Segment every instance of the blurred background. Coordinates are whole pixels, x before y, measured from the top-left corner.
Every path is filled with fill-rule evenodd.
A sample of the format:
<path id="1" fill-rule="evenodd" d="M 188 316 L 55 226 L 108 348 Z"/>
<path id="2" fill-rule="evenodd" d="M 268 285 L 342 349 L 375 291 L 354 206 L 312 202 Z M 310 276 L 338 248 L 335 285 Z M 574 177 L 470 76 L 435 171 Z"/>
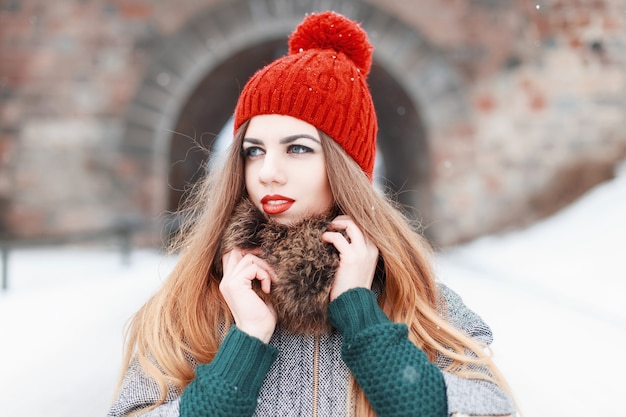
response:
<path id="1" fill-rule="evenodd" d="M 546 235 L 533 232 L 601 188 L 626 195 L 617 167 L 626 157 L 626 4 L 623 0 L 292 0 L 0 0 L 0 242 L 2 250 L 3 291 L 0 300 L 0 351 L 0 377 L 5 385 L 0 401 L 23 398 L 37 368 L 39 396 L 64 374 L 63 385 L 71 387 L 63 370 L 86 375 L 74 389 L 80 412 L 68 412 L 72 400 L 28 401 L 33 410 L 21 415 L 104 415 L 112 394 L 124 321 L 157 286 L 172 258 L 159 252 L 177 227 L 177 212 L 191 184 L 204 174 L 212 153 L 221 148 L 219 138 L 230 134 L 229 123 L 239 91 L 255 70 L 286 52 L 286 39 L 306 13 L 331 9 L 360 21 L 376 49 L 369 81 L 379 119 L 377 182 L 396 197 L 424 226 L 424 232 L 438 249 L 441 268 L 478 309 L 498 323 L 505 336 L 503 365 L 510 368 L 531 416 L 588 415 L 598 409 L 552 401 L 545 395 L 575 377 L 590 377 L 578 368 L 601 366 L 591 353 L 568 350 L 580 340 L 556 332 L 579 319 L 587 321 L 585 344 L 593 341 L 588 329 L 597 325 L 595 343 L 606 348 L 625 341 L 626 319 L 622 305 L 626 268 L 614 248 L 626 248 L 624 223 L 597 221 L 620 218 L 601 204 L 587 203 L 587 216 L 571 216 Z M 546 309 L 536 313 L 534 328 L 555 309 L 582 316 L 564 316 L 537 341 L 529 326 L 524 337 L 518 332 L 529 316 L 511 316 L 545 303 Z M 540 357 L 546 353 L 570 359 L 555 371 L 564 378 L 537 389 L 550 370 Z M 95 328 L 70 317 L 95 317 L 103 318 Z M 531 349 L 519 341 L 563 348 L 557 351 Z M 615 210 L 624 206 L 618 198 L 601 197 Z M 604 386 L 615 387 L 606 374 L 592 374 Z M 573 388 L 562 392 L 579 400 L 585 395 Z M 611 403 L 606 398 L 585 401 L 586 406 Z M 53 343 L 52 355 L 42 355 L 41 346 Z M 575 249 L 562 244 L 581 240 L 586 244 Z M 590 291 L 590 277 L 605 293 Z M 597 261 L 582 267 L 570 267 L 585 259 Z M 543 365 L 524 369 L 518 361 Z M 612 399 L 626 393 L 608 390 Z M 500 236 L 516 236 L 515 244 Z M 82 358 L 80 368 L 71 358 Z"/>
<path id="2" fill-rule="evenodd" d="M 0 17 L 0 229 L 2 235 L 21 238 L 107 230 L 130 224 L 135 231 L 134 239 L 143 244 L 159 245 L 167 228 L 176 228 L 167 213 L 176 213 L 185 189 L 203 173 L 203 164 L 217 137 L 232 115 L 238 92 L 253 72 L 286 51 L 286 39 L 306 12 L 333 9 L 361 22 L 375 47 L 374 64 L 369 80 L 380 122 L 379 150 L 385 167 L 380 179 L 427 225 L 426 233 L 441 246 L 466 241 L 488 233 L 526 225 L 566 205 L 591 186 L 611 176 L 615 162 L 626 156 L 626 7 L 623 0 L 559 0 L 535 2 L 520 0 L 325 1 L 97 0 L 2 0 Z"/>

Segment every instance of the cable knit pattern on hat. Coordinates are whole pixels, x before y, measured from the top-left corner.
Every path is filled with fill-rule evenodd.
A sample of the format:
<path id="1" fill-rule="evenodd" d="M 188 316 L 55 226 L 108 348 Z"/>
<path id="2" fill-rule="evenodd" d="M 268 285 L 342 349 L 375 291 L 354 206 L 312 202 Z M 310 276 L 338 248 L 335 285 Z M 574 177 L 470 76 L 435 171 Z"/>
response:
<path id="1" fill-rule="evenodd" d="M 353 158 L 371 179 L 373 172 L 376 149 L 377 119 L 371 95 L 366 81 L 372 62 L 373 47 L 369 42 L 365 31 L 356 23 L 333 11 L 308 15 L 289 38 L 289 54 L 271 63 L 254 74 L 244 87 L 235 110 L 234 127 L 235 131 L 247 120 L 257 115 L 270 114 L 288 115 L 306 121 L 331 137 Z"/>

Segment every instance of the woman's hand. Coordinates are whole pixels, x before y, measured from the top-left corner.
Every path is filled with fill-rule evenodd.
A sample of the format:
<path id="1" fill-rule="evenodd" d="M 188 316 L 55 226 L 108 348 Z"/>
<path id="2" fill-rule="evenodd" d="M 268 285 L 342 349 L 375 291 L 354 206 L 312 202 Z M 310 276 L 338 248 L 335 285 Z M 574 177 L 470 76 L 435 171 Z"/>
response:
<path id="1" fill-rule="evenodd" d="M 264 343 L 268 343 L 276 327 L 277 319 L 275 311 L 271 305 L 264 302 L 252 288 L 252 282 L 256 280 L 260 281 L 261 289 L 264 293 L 269 294 L 271 287 L 271 278 L 274 272 L 267 262 L 252 253 L 248 253 L 238 249 L 235 249 L 223 255 L 222 259 L 224 274 L 219 287 L 224 298 L 233 315 L 237 327 L 244 332 L 263 341 Z"/>
<path id="2" fill-rule="evenodd" d="M 378 258 L 379 250 L 360 230 L 349 216 L 342 215 L 337 217 L 331 222 L 330 227 L 333 231 L 324 232 L 321 240 L 333 244 L 340 254 L 340 263 L 330 293 L 330 302 L 348 290 L 361 287 L 371 289 Z M 347 239 L 340 231 L 345 231 Z"/>

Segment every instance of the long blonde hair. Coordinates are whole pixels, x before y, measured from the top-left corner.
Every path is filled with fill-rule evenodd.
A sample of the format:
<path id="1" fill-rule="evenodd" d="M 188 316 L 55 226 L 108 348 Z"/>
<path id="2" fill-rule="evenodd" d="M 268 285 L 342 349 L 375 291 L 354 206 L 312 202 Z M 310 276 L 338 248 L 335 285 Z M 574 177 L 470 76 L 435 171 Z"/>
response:
<path id="1" fill-rule="evenodd" d="M 198 363 L 209 363 L 217 352 L 220 342 L 220 329 L 232 324 L 232 316 L 218 289 L 220 278 L 215 270 L 221 236 L 235 206 L 246 193 L 241 148 L 247 122 L 238 131 L 221 168 L 214 168 L 195 190 L 190 205 L 185 211 L 187 219 L 172 250 L 180 253 L 177 265 L 158 292 L 140 309 L 129 324 L 121 378 L 133 359 L 137 358 L 142 369 L 156 380 L 161 390 L 161 403 L 165 401 L 169 386 L 182 391 L 194 377 L 194 366 L 189 358 Z M 331 138 L 320 132 L 331 189 L 339 209 L 351 217 L 367 237 L 376 244 L 384 261 L 385 285 L 378 303 L 392 321 L 406 323 L 411 341 L 426 353 L 432 362 L 438 353 L 450 359 L 450 363 L 446 370 L 464 377 L 490 380 L 508 389 L 498 370 L 481 345 L 448 323 L 438 308 L 438 287 L 430 266 L 431 254 L 428 244 L 392 201 L 374 189 L 370 181 L 357 164 Z M 356 415 L 375 415 L 358 384 L 352 383 Z M 483 365 L 489 374 L 470 372 L 471 365 Z"/>

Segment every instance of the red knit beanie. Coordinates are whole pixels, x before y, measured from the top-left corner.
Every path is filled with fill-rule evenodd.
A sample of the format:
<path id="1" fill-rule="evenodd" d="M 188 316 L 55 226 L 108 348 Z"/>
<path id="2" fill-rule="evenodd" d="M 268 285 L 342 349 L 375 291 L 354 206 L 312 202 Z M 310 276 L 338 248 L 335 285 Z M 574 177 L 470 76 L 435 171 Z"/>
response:
<path id="1" fill-rule="evenodd" d="M 289 54 L 271 63 L 253 75 L 242 91 L 235 110 L 234 121 L 235 131 L 247 120 L 257 115 L 270 114 L 288 115 L 307 122 L 333 138 L 359 165 L 368 176 L 372 179 L 376 149 L 377 120 L 373 103 L 366 79 L 371 66 L 373 47 L 369 42 L 365 31 L 356 23 L 339 14 L 330 12 L 308 15 L 289 38 Z"/>

